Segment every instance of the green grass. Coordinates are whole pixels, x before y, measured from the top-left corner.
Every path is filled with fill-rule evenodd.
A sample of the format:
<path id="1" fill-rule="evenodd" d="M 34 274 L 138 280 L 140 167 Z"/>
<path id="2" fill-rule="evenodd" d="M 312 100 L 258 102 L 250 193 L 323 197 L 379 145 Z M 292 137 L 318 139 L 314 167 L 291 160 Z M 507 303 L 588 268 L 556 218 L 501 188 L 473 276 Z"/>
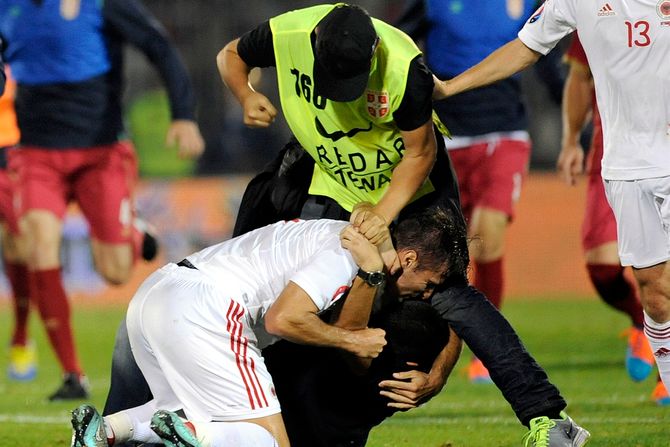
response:
<path id="1" fill-rule="evenodd" d="M 669 446 L 670 408 L 658 407 L 648 399 L 656 376 L 641 383 L 632 383 L 623 369 L 625 342 L 617 336 L 629 324 L 625 319 L 593 299 L 577 300 L 545 301 L 538 299 L 520 299 L 505 303 L 504 312 L 521 336 L 529 350 L 547 371 L 553 383 L 557 385 L 568 402 L 569 414 L 593 434 L 589 447 Z M 368 444 L 372 447 L 444 447 L 449 446 L 476 447 L 519 446 L 524 430 L 495 386 L 469 384 L 462 373 L 469 355 L 465 352 L 442 393 L 421 408 L 396 415 L 374 430 Z M 45 447 L 68 446 L 70 437 L 69 412 L 77 403 L 47 403 L 44 398 L 57 387 L 59 373 L 53 356 L 45 343 L 42 329 L 34 317 L 31 327 L 40 351 L 40 369 L 37 381 L 26 384 L 9 383 L 3 375 L 0 381 L 0 446 L 14 447 L 35 446 Z M 93 386 L 92 403 L 102 408 L 106 394 L 114 333 L 123 313 L 122 309 L 103 307 L 99 309 L 79 306 L 74 312 L 77 339 L 83 363 Z M 9 307 L 5 305 L 0 315 L 0 327 L 4 329 L 0 341 L 6 347 L 10 324 Z M 4 370 L 7 364 L 4 358 L 0 366 Z"/>

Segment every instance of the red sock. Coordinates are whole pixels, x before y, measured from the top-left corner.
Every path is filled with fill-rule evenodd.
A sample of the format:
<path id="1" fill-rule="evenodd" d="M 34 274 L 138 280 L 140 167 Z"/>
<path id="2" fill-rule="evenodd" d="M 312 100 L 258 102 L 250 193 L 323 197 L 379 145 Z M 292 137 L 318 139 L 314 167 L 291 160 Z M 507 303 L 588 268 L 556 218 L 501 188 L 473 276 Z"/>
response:
<path id="1" fill-rule="evenodd" d="M 500 259 L 489 262 L 475 262 L 475 277 L 474 286 L 485 295 L 494 306 L 499 309 L 502 303 L 503 287 L 503 261 L 501 257 Z"/>
<path id="2" fill-rule="evenodd" d="M 641 305 L 637 288 L 633 281 L 624 275 L 624 269 L 622 266 L 609 264 L 587 264 L 587 269 L 591 280 L 599 295 L 607 304 L 616 309 L 629 315 L 634 326 L 642 328 L 644 322 L 643 309 Z"/>
<path id="3" fill-rule="evenodd" d="M 11 340 L 11 344 L 25 346 L 27 342 L 27 327 L 29 312 L 29 280 L 27 267 L 23 264 L 15 263 L 5 260 L 5 270 L 13 291 L 13 298 L 15 322 L 14 331 Z"/>
<path id="4" fill-rule="evenodd" d="M 38 308 L 51 344 L 65 373 L 75 373 L 81 375 L 82 371 L 76 353 L 70 318 L 70 306 L 63 287 L 60 268 L 34 271 L 29 273 L 30 277 L 31 295 Z"/>

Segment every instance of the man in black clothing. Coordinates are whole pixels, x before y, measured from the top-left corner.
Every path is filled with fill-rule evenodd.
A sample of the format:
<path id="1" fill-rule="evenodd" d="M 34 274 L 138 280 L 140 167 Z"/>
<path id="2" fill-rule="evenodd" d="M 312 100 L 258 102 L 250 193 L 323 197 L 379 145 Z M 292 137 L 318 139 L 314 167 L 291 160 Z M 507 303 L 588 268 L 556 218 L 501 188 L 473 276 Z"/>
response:
<path id="1" fill-rule="evenodd" d="M 371 429 L 399 410 L 387 405 L 388 400 L 379 394 L 379 382 L 390 377 L 393 373 L 410 369 L 428 372 L 434 360 L 450 340 L 448 325 L 426 301 L 406 300 L 389 307 L 386 311 L 377 313 L 370 323 L 370 327 L 377 327 L 385 330 L 388 343 L 378 358 L 374 359 L 365 373 L 354 372 L 343 356 L 333 350 L 294 344 L 284 340 L 265 349 L 263 353 L 268 369 L 272 375 L 277 394 L 282 406 L 282 413 L 292 447 L 351 447 L 364 446 Z M 454 337 L 449 344 L 454 351 L 460 352 L 460 340 Z"/>

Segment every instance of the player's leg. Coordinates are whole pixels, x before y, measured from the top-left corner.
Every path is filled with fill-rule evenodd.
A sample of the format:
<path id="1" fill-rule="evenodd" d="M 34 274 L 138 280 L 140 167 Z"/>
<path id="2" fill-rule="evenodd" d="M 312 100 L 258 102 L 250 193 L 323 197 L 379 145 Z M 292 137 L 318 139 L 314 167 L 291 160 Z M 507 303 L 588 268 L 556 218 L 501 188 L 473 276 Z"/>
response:
<path id="1" fill-rule="evenodd" d="M 647 378 L 652 371 L 655 363 L 651 348 L 643 332 L 643 310 L 639 299 L 638 288 L 632 276 L 627 275 L 619 260 L 616 242 L 610 242 L 593 248 L 585 253 L 587 269 L 591 281 L 602 300 L 611 307 L 627 315 L 631 321 L 631 327 L 626 330 L 627 344 L 625 359 L 626 370 L 633 381 L 641 381 Z"/>
<path id="2" fill-rule="evenodd" d="M 625 273 L 618 255 L 616 221 L 605 195 L 603 183 L 598 170 L 589 174 L 587 189 L 585 215 L 582 227 L 582 245 L 585 252 L 586 267 L 591 281 L 602 300 L 615 309 L 627 315 L 631 321 L 631 327 L 628 331 L 628 342 L 626 354 L 626 367 L 630 377 L 636 381 L 644 380 L 651 372 L 655 363 L 651 349 L 642 331 L 643 325 L 643 312 L 639 297 L 638 289 L 634 279 Z"/>
<path id="3" fill-rule="evenodd" d="M 88 397 L 88 385 L 77 355 L 71 318 L 71 308 L 63 285 L 59 253 L 60 240 L 62 229 L 62 220 L 50 211 L 31 210 L 21 218 L 21 226 L 29 241 L 27 263 L 29 271 L 31 298 L 38 309 L 49 339 L 63 370 L 64 378 L 62 386 L 50 396 L 50 400 L 79 399 Z"/>
<path id="4" fill-rule="evenodd" d="M 516 203 L 519 198 L 523 179 L 526 175 L 530 151 L 530 144 L 525 133 L 522 133 L 523 139 L 496 138 L 467 148 L 450 151 L 456 172 L 468 174 L 462 179 L 459 173 L 459 184 L 462 195 L 467 199 L 465 210 L 469 212 L 468 234 L 472 239 L 470 251 L 475 273 L 474 284 L 497 308 L 501 307 L 504 289 L 504 258 L 506 230 L 513 217 Z M 479 359 L 473 357 L 468 368 L 468 374 L 471 381 L 477 383 L 491 383 L 490 377 L 487 370 Z"/>
<path id="5" fill-rule="evenodd" d="M 29 276 L 24 254 L 21 248 L 24 242 L 17 233 L 4 224 L 0 230 L 2 241 L 2 252 L 5 271 L 12 290 L 14 318 L 14 328 L 10 341 L 10 362 L 8 368 L 9 379 L 24 381 L 33 379 L 37 371 L 37 355 L 34 344 L 28 337 L 28 325 L 30 305 Z"/>
<path id="6" fill-rule="evenodd" d="M 130 278 L 134 261 L 143 255 L 146 228 L 139 228 L 136 224 L 133 199 L 133 192 L 137 175 L 137 160 L 132 146 L 126 142 L 119 142 L 110 145 L 86 149 L 85 158 L 87 169 L 79 175 L 74 186 L 74 195 L 90 225 L 91 231 L 91 247 L 96 270 L 111 284 L 123 284 Z"/>
<path id="7" fill-rule="evenodd" d="M 72 327 L 70 305 L 63 286 L 59 253 L 62 228 L 62 219 L 65 213 L 69 191 L 65 173 L 71 168 L 68 151 L 50 150 L 31 147 L 21 147 L 9 153 L 9 167 L 17 176 L 14 193 L 21 206 L 15 211 L 21 233 L 25 235 L 26 247 L 26 261 L 29 271 L 29 279 L 31 300 L 38 309 L 50 342 L 55 352 L 64 374 L 63 385 L 49 397 L 53 400 L 83 398 L 88 396 L 88 387 L 76 352 Z"/>
<path id="8" fill-rule="evenodd" d="M 208 422 L 193 422 L 182 417 L 174 412 L 159 409 L 152 417 L 151 426 L 152 430 L 159 435 L 163 444 L 169 447 L 269 447 L 288 446 L 287 440 L 279 443 L 278 439 L 284 439 L 286 434 L 280 414 L 244 421 Z"/>
<path id="9" fill-rule="evenodd" d="M 485 296 L 472 287 L 464 286 L 448 288 L 433 295 L 432 304 L 477 357 L 483 361 L 491 373 L 491 377 L 511 405 L 519 420 L 526 426 L 532 417 L 542 415 L 557 417 L 567 404 L 555 386 L 549 382 L 546 372 L 541 368 L 527 351 L 512 327 L 497 309 L 487 300 Z"/>
<path id="10" fill-rule="evenodd" d="M 559 391 L 549 380 L 546 373 L 526 350 L 518 336 L 499 311 L 477 290 L 467 286 L 449 288 L 434 295 L 431 302 L 456 333 L 484 363 L 491 374 L 492 379 L 510 405 L 521 423 L 530 428 L 529 437 L 540 439 L 550 439 L 550 445 L 561 445 L 582 446 L 590 436 L 588 432 L 573 422 L 563 411 L 567 405 Z M 567 435 L 564 428 L 571 429 Z"/>
<path id="11" fill-rule="evenodd" d="M 20 236 L 18 226 L 13 208 L 13 190 L 11 181 L 6 169 L 0 169 L 0 234 L 4 267 L 12 291 L 14 319 L 14 328 L 10 338 L 10 350 L 8 370 L 9 379 L 25 381 L 34 379 L 36 372 L 36 352 L 34 344 L 28 338 L 29 296 L 29 284 L 28 271 L 26 263 L 25 242 Z"/>
<path id="12" fill-rule="evenodd" d="M 628 181 L 606 181 L 605 186 L 607 197 L 617 221 L 619 255 L 623 265 L 632 265 L 634 274 L 640 289 L 640 297 L 644 312 L 644 332 L 652 347 L 661 378 L 666 385 L 670 384 L 670 272 L 667 261 L 670 257 L 670 243 L 666 229 L 670 223 L 670 204 L 667 199 L 670 195 L 670 177 Z"/>
<path id="13" fill-rule="evenodd" d="M 469 236 L 475 238 L 470 252 L 475 265 L 475 286 L 486 295 L 496 308 L 501 308 L 504 288 L 504 259 L 506 231 L 515 214 L 515 208 L 520 196 L 523 181 L 527 173 L 530 154 L 530 144 L 526 132 L 520 132 L 517 139 L 511 139 L 512 135 L 493 139 L 486 144 L 480 158 L 471 188 L 477 193 L 473 193 L 472 216 L 469 225 Z"/>
<path id="14" fill-rule="evenodd" d="M 73 411 L 72 423 L 73 429 L 73 447 L 98 447 L 95 438 L 104 438 L 106 443 L 118 445 L 129 442 L 161 443 L 160 437 L 150 428 L 151 418 L 158 408 L 181 409 L 183 405 L 172 390 L 168 376 L 174 365 L 158 361 L 162 354 L 160 347 L 154 347 L 144 334 L 150 333 L 154 334 L 157 327 L 162 327 L 162 336 L 175 344 L 179 344 L 179 336 L 170 332 L 174 325 L 169 322 L 169 311 L 156 312 L 150 317 L 153 321 L 147 325 L 143 311 L 157 300 L 170 301 L 170 294 L 183 292 L 177 287 L 170 287 L 168 276 L 162 268 L 150 276 L 143 282 L 131 301 L 128 313 L 128 332 L 133 340 L 133 350 L 135 358 L 142 368 L 142 373 L 151 381 L 151 391 L 158 397 L 142 405 L 101 417 L 95 409 L 89 405 L 83 405 Z M 186 350 L 182 356 L 182 363 L 187 364 L 191 363 L 190 351 Z M 173 306 L 172 310 L 177 314 L 181 312 L 180 306 Z"/>
<path id="15" fill-rule="evenodd" d="M 125 316 L 116 333 L 112 358 L 110 385 L 103 412 L 105 416 L 130 408 L 141 405 L 152 399 L 151 391 L 145 379 L 134 358 L 130 345 Z"/>
<path id="16" fill-rule="evenodd" d="M 188 443 L 173 445 L 196 445 L 202 441 L 197 424 L 213 422 L 222 423 L 244 421 L 258 423 L 275 436 L 282 447 L 288 445 L 279 405 L 272 381 L 256 343 L 256 337 L 250 327 L 248 312 L 244 306 L 229 297 L 238 294 L 234 281 L 226 281 L 225 288 L 195 269 L 170 264 L 156 273 L 166 276 L 165 280 L 154 284 L 143 302 L 132 301 L 128 313 L 129 338 L 134 352 L 149 345 L 169 385 L 182 406 L 177 407 L 162 402 L 162 391 L 156 388 L 147 357 L 135 355 L 138 365 L 146 378 L 159 408 L 164 411 L 156 414 L 153 420 L 156 430 L 165 442 L 172 442 L 174 435 Z M 180 408 L 196 430 L 190 438 L 189 433 L 173 415 Z M 216 302 L 204 313 L 195 302 Z M 198 296 L 199 300 L 183 300 L 184 296 Z M 169 321 L 169 337 L 165 332 L 165 321 Z"/>
<path id="17" fill-rule="evenodd" d="M 505 246 L 505 235 L 510 217 L 506 212 L 478 205 L 473 211 L 468 228 L 468 234 L 472 241 L 470 245 L 471 256 L 474 262 L 475 274 L 474 286 L 483 292 L 496 308 L 500 309 L 502 304 L 504 284 L 503 258 Z"/>
<path id="18" fill-rule="evenodd" d="M 482 293 L 466 285 L 459 286 L 454 285 L 437 292 L 430 302 L 448 322 L 457 335 L 466 343 L 475 354 L 480 356 L 491 373 L 494 381 L 522 423 L 527 426 L 531 419 L 540 416 L 558 417 L 567 404 L 555 386 L 549 382 L 547 375 L 526 350 L 518 336 L 504 317 Z M 438 158 L 429 178 L 436 187 L 436 193 L 417 200 L 408 206 L 408 210 L 438 205 L 457 210 L 461 209 L 457 184 L 450 160 L 452 152 L 438 151 Z"/>
<path id="19" fill-rule="evenodd" d="M 645 312 L 645 327 L 644 332 L 652 347 L 661 378 L 667 387 L 670 383 L 670 273 L 667 261 L 661 264 L 646 268 L 634 269 L 635 276 L 640 286 L 641 298 Z"/>
<path id="20" fill-rule="evenodd" d="M 85 404 L 81 405 L 71 412 L 71 421 L 73 432 L 72 436 L 71 447 L 104 447 L 121 445 L 126 441 L 130 441 L 130 445 L 136 446 L 137 442 L 142 443 L 149 442 L 163 445 L 160 439 L 151 429 L 149 421 L 157 408 L 153 400 L 146 404 L 104 417 L 101 416 L 93 405 Z"/>

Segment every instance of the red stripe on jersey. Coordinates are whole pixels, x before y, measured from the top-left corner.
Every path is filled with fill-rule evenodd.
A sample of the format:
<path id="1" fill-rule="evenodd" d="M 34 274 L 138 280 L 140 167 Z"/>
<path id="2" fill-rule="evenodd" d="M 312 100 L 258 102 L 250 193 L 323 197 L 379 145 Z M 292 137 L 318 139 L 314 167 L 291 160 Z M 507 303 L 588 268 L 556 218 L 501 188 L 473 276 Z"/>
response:
<path id="1" fill-rule="evenodd" d="M 252 374 L 255 379 L 261 394 L 264 404 L 264 406 L 268 406 L 269 404 L 265 394 L 258 378 L 256 372 L 255 367 L 255 363 L 252 357 L 248 360 L 250 361 L 250 365 L 252 372 Z"/>
<path id="2" fill-rule="evenodd" d="M 266 407 L 269 405 L 258 377 L 255 368 L 254 359 L 247 356 L 248 348 L 248 337 L 241 337 L 242 341 L 241 349 L 244 367 L 247 373 L 252 386 L 259 407 Z M 244 309 L 243 307 L 237 320 L 238 322 L 244 313 Z M 240 321 L 240 329 L 242 325 Z"/>
<path id="3" fill-rule="evenodd" d="M 244 309 L 237 303 L 231 300 L 230 306 L 227 312 L 227 331 L 229 332 L 231 340 L 231 349 L 235 355 L 236 363 L 239 372 L 245 387 L 251 408 L 252 409 L 256 408 L 253 396 L 246 376 L 245 371 L 242 367 L 242 363 L 246 360 L 240 357 L 240 336 L 242 332 L 242 325 L 239 318 L 244 314 Z"/>

